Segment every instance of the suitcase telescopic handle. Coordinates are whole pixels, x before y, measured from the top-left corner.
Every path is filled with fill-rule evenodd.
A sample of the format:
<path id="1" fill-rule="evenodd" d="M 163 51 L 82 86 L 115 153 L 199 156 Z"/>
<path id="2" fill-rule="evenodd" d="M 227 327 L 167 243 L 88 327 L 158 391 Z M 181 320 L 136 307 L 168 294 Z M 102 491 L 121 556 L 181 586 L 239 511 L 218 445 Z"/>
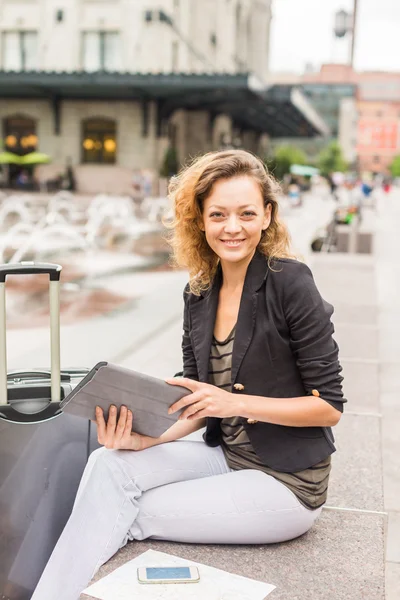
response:
<path id="1" fill-rule="evenodd" d="M 61 273 L 62 267 L 61 265 L 49 263 L 36 263 L 28 261 L 18 263 L 0 265 L 0 282 L 5 283 L 7 275 L 32 274 L 48 274 L 51 281 L 59 281 Z"/>
<path id="2" fill-rule="evenodd" d="M 57 264 L 47 263 L 21 262 L 22 263 L 0 265 L 0 405 L 7 405 L 7 365 L 6 342 L 6 305 L 5 288 L 7 275 L 28 274 L 48 274 L 50 281 L 50 317 L 51 339 L 51 402 L 59 402 L 61 398 L 60 353 L 60 277 L 62 266 Z"/>

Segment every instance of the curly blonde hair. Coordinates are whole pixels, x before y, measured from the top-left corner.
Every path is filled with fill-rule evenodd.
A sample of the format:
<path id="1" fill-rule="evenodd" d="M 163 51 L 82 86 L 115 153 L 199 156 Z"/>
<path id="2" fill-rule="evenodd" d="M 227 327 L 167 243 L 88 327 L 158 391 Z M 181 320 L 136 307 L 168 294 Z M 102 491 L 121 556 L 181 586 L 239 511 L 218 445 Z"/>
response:
<path id="1" fill-rule="evenodd" d="M 197 295 L 209 288 L 217 270 L 219 258 L 207 243 L 204 233 L 199 226 L 202 220 L 204 201 L 211 193 L 214 185 L 217 181 L 245 175 L 252 177 L 259 185 L 264 201 L 264 206 L 271 204 L 271 219 L 269 227 L 262 234 L 257 249 L 268 258 L 269 265 L 273 258 L 294 257 L 290 252 L 290 237 L 287 229 L 278 216 L 278 193 L 279 187 L 276 181 L 259 158 L 245 150 L 227 150 L 208 153 L 196 159 L 180 171 L 178 175 L 171 179 L 168 192 L 173 204 L 175 217 L 164 225 L 172 231 L 167 239 L 173 250 L 171 261 L 174 266 L 189 269 L 190 291 Z"/>

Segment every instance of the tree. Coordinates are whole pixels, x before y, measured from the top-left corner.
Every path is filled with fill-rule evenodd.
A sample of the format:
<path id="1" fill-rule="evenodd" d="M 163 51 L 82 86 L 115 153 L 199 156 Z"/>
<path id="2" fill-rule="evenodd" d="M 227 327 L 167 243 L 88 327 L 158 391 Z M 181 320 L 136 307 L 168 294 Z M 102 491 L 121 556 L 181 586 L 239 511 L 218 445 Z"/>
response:
<path id="1" fill-rule="evenodd" d="M 276 150 L 275 154 L 271 159 L 267 159 L 266 163 L 269 169 L 278 180 L 283 179 L 284 175 L 290 172 L 291 165 L 296 164 L 306 164 L 306 157 L 303 151 L 295 146 L 287 145 L 283 145 Z"/>
<path id="2" fill-rule="evenodd" d="M 171 177 L 177 173 L 179 169 L 177 152 L 175 147 L 170 146 L 166 149 L 163 161 L 160 171 L 160 175 L 167 178 Z"/>
<path id="3" fill-rule="evenodd" d="M 391 173 L 393 177 L 400 177 L 400 155 L 399 155 L 395 157 L 389 168 Z"/>
<path id="4" fill-rule="evenodd" d="M 327 147 L 322 150 L 318 157 L 317 165 L 322 175 L 327 176 L 333 172 L 342 172 L 346 171 L 348 166 L 343 156 L 341 147 L 337 141 L 333 140 Z"/>

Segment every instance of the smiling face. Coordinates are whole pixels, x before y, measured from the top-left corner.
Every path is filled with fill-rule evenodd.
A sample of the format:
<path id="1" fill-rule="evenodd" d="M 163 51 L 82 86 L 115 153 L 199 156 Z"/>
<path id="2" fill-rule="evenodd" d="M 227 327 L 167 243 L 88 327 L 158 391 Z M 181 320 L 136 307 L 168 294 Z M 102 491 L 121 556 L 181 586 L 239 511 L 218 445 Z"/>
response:
<path id="1" fill-rule="evenodd" d="M 211 248 L 219 257 L 222 263 L 237 263 L 250 262 L 260 241 L 263 230 L 267 229 L 271 219 L 271 204 L 265 207 L 259 184 L 251 176 L 239 176 L 229 179 L 221 179 L 215 183 L 209 196 L 205 199 L 203 209 L 203 223 L 201 227 L 205 234 L 207 242 Z"/>

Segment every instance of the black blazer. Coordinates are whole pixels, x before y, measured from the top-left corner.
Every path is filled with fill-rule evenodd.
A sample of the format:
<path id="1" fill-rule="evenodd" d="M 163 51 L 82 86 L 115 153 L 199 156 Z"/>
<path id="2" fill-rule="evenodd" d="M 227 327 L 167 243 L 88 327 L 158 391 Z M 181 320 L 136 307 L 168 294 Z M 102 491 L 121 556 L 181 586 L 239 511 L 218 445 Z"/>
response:
<path id="1" fill-rule="evenodd" d="M 310 269 L 305 264 L 289 259 L 275 259 L 269 268 L 266 257 L 257 251 L 247 269 L 238 316 L 232 357 L 232 392 L 280 398 L 310 395 L 313 389 L 318 390 L 321 398 L 343 412 L 343 402 L 341 368 L 338 359 L 338 347 L 332 336 L 334 329 L 330 319 L 334 308 L 323 300 L 315 285 Z M 330 427 L 292 427 L 260 422 L 249 425 L 244 417 L 243 423 L 255 452 L 268 467 L 284 472 L 295 472 L 308 468 L 326 458 L 335 451 L 333 434 Z M 223 272 L 219 269 L 211 287 L 199 296 L 190 293 L 188 284 L 185 289 L 184 329 L 182 343 L 184 377 L 208 383 L 209 358 Z M 220 419 L 209 417 L 204 441 L 212 447 L 220 444 Z M 234 383 L 241 383 L 245 388 L 241 391 L 233 388 Z"/>

